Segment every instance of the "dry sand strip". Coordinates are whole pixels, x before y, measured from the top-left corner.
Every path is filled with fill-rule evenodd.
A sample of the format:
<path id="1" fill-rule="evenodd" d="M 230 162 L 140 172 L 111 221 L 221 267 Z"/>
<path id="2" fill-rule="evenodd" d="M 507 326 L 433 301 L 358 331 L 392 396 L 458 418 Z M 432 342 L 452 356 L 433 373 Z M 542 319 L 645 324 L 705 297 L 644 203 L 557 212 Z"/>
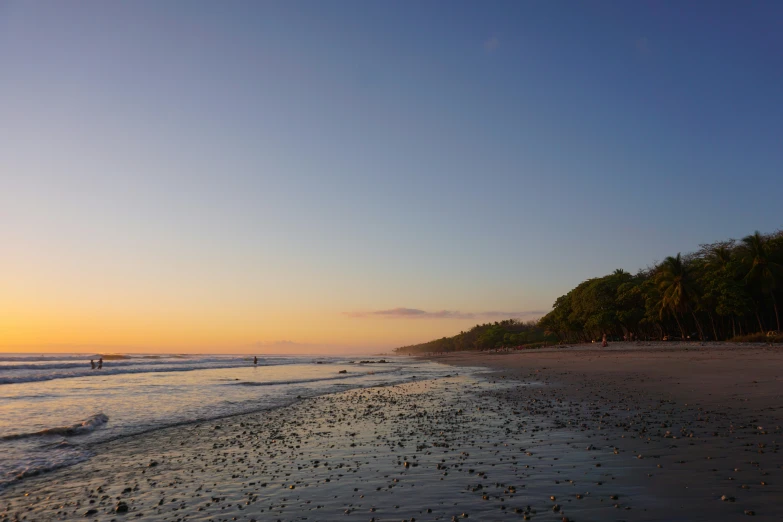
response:
<path id="1" fill-rule="evenodd" d="M 707 406 L 679 399 L 669 386 L 647 385 L 644 370 L 591 373 L 583 367 L 606 366 L 607 361 L 560 369 L 553 363 L 562 353 L 545 362 L 525 358 L 531 354 L 483 357 L 479 362 L 504 369 L 487 378 L 462 376 L 347 392 L 304 400 L 286 408 L 174 428 L 100 445 L 95 458 L 82 464 L 20 482 L 0 494 L 0 520 L 326 521 L 525 520 L 563 521 L 720 520 L 783 520 L 783 473 L 779 447 L 779 404 L 756 409 L 756 402 L 739 397 Z M 476 364 L 475 356 L 452 358 L 452 362 Z M 777 374 L 769 368 L 760 380 Z"/>
<path id="2" fill-rule="evenodd" d="M 578 409 L 571 411 L 569 422 L 576 418 L 586 419 L 579 428 L 633 454 L 639 459 L 656 463 L 651 476 L 666 479 L 640 483 L 646 493 L 671 510 L 659 520 L 731 520 L 738 514 L 769 520 L 783 520 L 783 457 L 780 452 L 783 418 L 783 347 L 721 343 L 614 343 L 606 350 L 594 344 L 505 353 L 463 352 L 428 358 L 457 366 L 483 366 L 495 371 L 496 378 L 544 383 L 541 396 Z M 715 510 L 715 498 L 732 506 L 721 512 Z"/>

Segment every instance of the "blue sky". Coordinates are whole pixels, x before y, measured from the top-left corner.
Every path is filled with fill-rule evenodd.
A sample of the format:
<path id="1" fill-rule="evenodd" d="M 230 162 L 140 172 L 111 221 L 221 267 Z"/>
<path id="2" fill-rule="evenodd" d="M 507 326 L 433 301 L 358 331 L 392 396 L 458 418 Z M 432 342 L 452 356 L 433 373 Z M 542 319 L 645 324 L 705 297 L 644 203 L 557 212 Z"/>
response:
<path id="1" fill-rule="evenodd" d="M 389 345 L 453 333 L 491 312 L 521 313 L 548 310 L 554 299 L 585 279 L 622 268 L 633 272 L 667 255 L 693 250 L 701 243 L 780 228 L 783 218 L 779 196 L 783 157 L 783 4 L 776 2 L 343 2 L 7 2 L 0 5 L 0 217 L 0 239 L 10 252 L 0 263 L 8 293 L 0 308 L 27 311 L 6 321 L 19 323 L 16 341 L 118 342 L 145 325 L 172 344 L 190 344 L 162 327 L 165 314 L 181 313 L 177 328 L 232 312 L 244 320 L 225 335 L 225 344 L 286 339 L 306 343 Z M 50 336 L 35 335 L 53 315 L 69 316 L 75 299 L 84 307 Z M 372 313 L 397 309 L 433 311 L 427 318 Z M 312 330 L 302 331 L 295 318 L 308 317 Z M 125 325 L 104 332 L 92 323 Z M 132 342 L 155 343 L 154 333 Z M 221 344 L 217 329 L 204 337 Z"/>

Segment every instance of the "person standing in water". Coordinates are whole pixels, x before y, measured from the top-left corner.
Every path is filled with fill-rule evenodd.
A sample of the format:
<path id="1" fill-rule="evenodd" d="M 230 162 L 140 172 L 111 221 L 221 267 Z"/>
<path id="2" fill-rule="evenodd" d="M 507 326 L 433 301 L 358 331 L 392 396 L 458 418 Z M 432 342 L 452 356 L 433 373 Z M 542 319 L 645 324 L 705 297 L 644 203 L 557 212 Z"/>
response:
<path id="1" fill-rule="evenodd" d="M 257 356 L 254 356 L 254 358 L 253 362 L 254 366 L 257 366 L 258 362 L 258 360 Z"/>
<path id="2" fill-rule="evenodd" d="M 96 369 L 96 365 L 93 359 L 92 358 L 90 362 L 91 366 L 91 369 L 94 370 Z"/>
<path id="3" fill-rule="evenodd" d="M 100 357 L 98 362 L 98 366 L 97 367 L 99 370 L 102 369 L 103 364 L 103 360 L 102 357 Z"/>

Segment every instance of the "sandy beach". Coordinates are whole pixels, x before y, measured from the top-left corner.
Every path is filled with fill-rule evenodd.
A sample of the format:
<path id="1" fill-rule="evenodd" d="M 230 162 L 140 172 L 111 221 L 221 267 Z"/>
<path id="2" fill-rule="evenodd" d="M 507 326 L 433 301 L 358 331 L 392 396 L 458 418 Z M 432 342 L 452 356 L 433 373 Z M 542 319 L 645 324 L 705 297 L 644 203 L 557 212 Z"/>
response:
<path id="1" fill-rule="evenodd" d="M 783 459 L 779 453 L 782 406 L 783 352 L 765 347 L 695 346 L 617 346 L 604 350 L 588 347 L 572 347 L 507 354 L 461 353 L 432 358 L 456 367 L 449 377 L 307 398 L 285 408 L 171 428 L 101 444 L 99 456 L 81 464 L 25 480 L 0 493 L 0 520 L 47 520 L 276 521 L 315 520 L 414 521 L 435 520 L 666 521 L 783 519 Z M 459 367 L 485 366 L 489 371 L 477 372 Z"/>
<path id="2" fill-rule="evenodd" d="M 722 343 L 614 343 L 607 348 L 592 344 L 495 354 L 464 352 L 430 358 L 449 365 L 481 365 L 495 370 L 495 376 L 520 382 L 541 381 L 544 385 L 538 390 L 543 404 L 537 414 L 567 422 L 589 438 L 600 440 L 600 450 L 610 449 L 630 468 L 627 477 L 645 494 L 657 499 L 656 520 L 730 520 L 745 515 L 771 520 L 783 520 L 783 457 L 779 454 L 783 419 L 783 349 L 765 346 Z M 613 519 L 649 519 L 637 512 Z M 567 404 L 567 420 L 563 420 L 563 406 Z"/>

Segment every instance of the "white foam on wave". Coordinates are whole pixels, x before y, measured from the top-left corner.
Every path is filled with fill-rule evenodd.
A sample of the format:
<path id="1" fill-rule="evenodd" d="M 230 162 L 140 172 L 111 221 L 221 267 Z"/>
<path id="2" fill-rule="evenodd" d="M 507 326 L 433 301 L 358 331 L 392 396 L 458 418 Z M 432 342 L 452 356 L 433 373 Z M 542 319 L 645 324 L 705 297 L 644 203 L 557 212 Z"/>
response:
<path id="1" fill-rule="evenodd" d="M 70 360 L 55 361 L 35 364 L 26 363 L 18 364 L 0 364 L 0 385 L 47 381 L 49 380 L 110 375 L 162 372 L 174 372 L 213 369 L 234 368 L 248 366 L 251 360 L 246 356 L 224 357 L 176 358 L 167 355 L 165 358 L 153 359 L 143 357 L 105 362 L 101 370 L 90 368 L 88 357 L 77 362 Z M 258 366 L 271 366 L 291 364 L 300 364 L 304 361 L 287 358 L 260 358 Z"/>
<path id="2" fill-rule="evenodd" d="M 444 367 L 425 370 L 418 361 L 396 360 L 382 368 L 374 365 L 347 365 L 356 361 L 346 358 L 319 358 L 317 367 L 312 357 L 259 357 L 259 361 L 270 367 L 291 365 L 291 368 L 269 369 L 250 375 L 246 372 L 220 371 L 184 379 L 175 373 L 167 375 L 153 373 L 195 370 L 215 370 L 234 367 L 252 367 L 252 357 L 236 355 L 220 355 L 178 356 L 164 355 L 152 360 L 142 356 L 128 360 L 106 361 L 103 370 L 55 369 L 44 371 L 23 370 L 14 376 L 12 371 L 0 373 L 0 384 L 5 377 L 36 377 L 40 380 L 51 379 L 53 373 L 75 378 L 77 372 L 99 377 L 119 373 L 150 373 L 150 379 L 111 379 L 112 393 L 106 393 L 104 381 L 87 379 L 80 381 L 63 382 L 62 386 L 20 385 L 0 389 L 0 399 L 4 399 L 17 414 L 12 418 L 0 415 L 1 433 L 12 435 L 0 436 L 0 488 L 6 483 L 86 460 L 101 449 L 99 443 L 167 427 L 285 406 L 297 398 L 314 396 L 350 387 L 378 386 L 405 380 L 408 373 L 438 376 L 445 372 Z M 84 419 L 84 416 L 97 411 L 112 411 L 111 424 L 107 425 L 109 418 L 101 412 Z M 74 363 L 76 358 L 67 357 L 60 361 L 48 361 L 43 364 Z M 148 401 L 157 401 L 161 397 L 171 397 L 159 406 Z M 167 395 L 168 384 L 174 386 L 175 396 Z M 296 366 L 301 364 L 307 366 L 300 372 Z M 57 409 L 60 404 L 69 406 L 63 410 Z M 235 375 L 243 380 L 227 379 Z M 79 417 L 85 420 L 70 424 Z"/>
<path id="3" fill-rule="evenodd" d="M 12 434 L 0 437 L 0 440 L 15 440 L 27 438 L 53 436 L 76 436 L 86 434 L 107 423 L 109 419 L 104 413 L 98 413 L 91 416 L 86 419 L 72 425 L 49 428 L 33 432 Z"/>
<path id="4" fill-rule="evenodd" d="M 0 377 L 0 385 L 7 384 L 14 384 L 45 381 L 58 379 L 82 377 L 97 377 L 109 375 L 132 374 L 164 372 L 178 372 L 208 369 L 213 369 L 234 368 L 243 366 L 243 364 L 237 363 L 230 363 L 226 364 L 201 365 L 183 366 L 165 366 L 125 367 L 105 367 L 100 370 L 92 370 L 88 368 L 81 370 L 56 370 L 48 372 L 29 372 L 5 377 Z"/>

